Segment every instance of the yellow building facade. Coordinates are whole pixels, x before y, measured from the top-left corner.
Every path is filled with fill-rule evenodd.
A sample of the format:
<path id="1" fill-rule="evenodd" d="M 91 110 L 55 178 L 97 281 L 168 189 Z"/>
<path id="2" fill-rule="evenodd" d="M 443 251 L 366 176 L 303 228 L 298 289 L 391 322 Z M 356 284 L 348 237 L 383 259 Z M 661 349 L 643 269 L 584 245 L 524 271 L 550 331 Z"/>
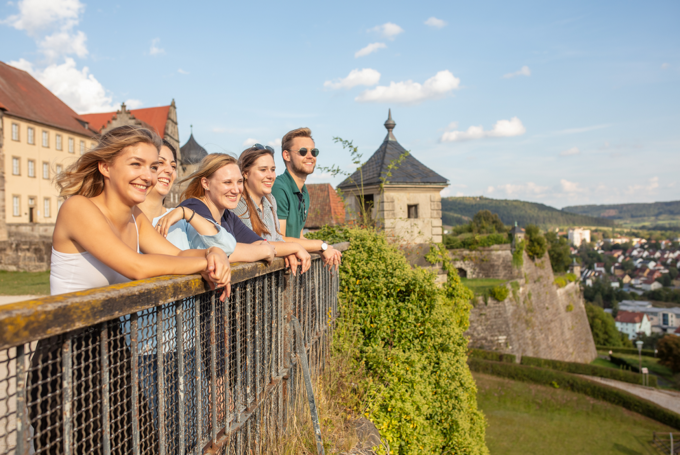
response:
<path id="1" fill-rule="evenodd" d="M 61 203 L 54 180 L 55 175 L 74 162 L 80 156 L 95 145 L 93 137 L 84 134 L 80 135 L 73 132 L 6 114 L 2 116 L 2 123 L 5 184 L 5 220 L 9 228 L 12 224 L 33 223 L 54 224 Z"/>

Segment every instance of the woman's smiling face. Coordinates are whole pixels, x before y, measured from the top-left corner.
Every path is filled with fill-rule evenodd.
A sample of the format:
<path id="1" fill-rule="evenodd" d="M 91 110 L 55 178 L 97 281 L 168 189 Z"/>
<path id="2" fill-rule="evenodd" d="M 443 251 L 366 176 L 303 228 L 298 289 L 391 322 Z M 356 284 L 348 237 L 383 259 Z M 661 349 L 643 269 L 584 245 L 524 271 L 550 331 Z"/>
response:
<path id="1" fill-rule="evenodd" d="M 248 189 L 253 195 L 263 196 L 271 193 L 274 182 L 276 178 L 276 166 L 273 156 L 269 154 L 264 154 L 257 159 L 250 168 L 248 172 L 245 176 Z"/>
<path id="2" fill-rule="evenodd" d="M 158 162 L 158 151 L 153 144 L 139 143 L 127 147 L 109 164 L 99 164 L 107 169 L 106 173 L 111 186 L 128 205 L 133 206 L 145 201 L 148 190 L 157 184 L 159 160 Z"/>
<path id="3" fill-rule="evenodd" d="M 238 204 L 240 196 L 243 191 L 243 178 L 237 164 L 229 164 L 222 167 L 215 172 L 208 178 L 202 178 L 201 184 L 205 190 L 205 196 L 211 200 L 218 210 L 235 209 Z"/>
<path id="4" fill-rule="evenodd" d="M 158 156 L 159 163 L 157 184 L 151 189 L 159 193 L 161 197 L 165 197 L 170 191 L 177 177 L 177 163 L 171 150 L 167 146 L 163 146 Z"/>

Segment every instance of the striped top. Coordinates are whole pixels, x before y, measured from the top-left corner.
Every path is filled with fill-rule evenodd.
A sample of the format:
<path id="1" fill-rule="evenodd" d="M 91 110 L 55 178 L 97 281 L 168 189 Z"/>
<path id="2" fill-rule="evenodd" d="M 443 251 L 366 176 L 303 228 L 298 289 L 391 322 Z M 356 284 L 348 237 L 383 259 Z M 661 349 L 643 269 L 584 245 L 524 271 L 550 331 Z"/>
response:
<path id="1" fill-rule="evenodd" d="M 278 217 L 276 213 L 277 209 L 276 200 L 273 195 L 265 195 L 262 199 L 263 210 L 261 210 L 258 204 L 253 200 L 258 216 L 270 234 L 263 234 L 262 237 L 269 241 L 280 242 L 284 241 L 283 237 L 280 233 L 280 226 Z M 244 224 L 251 229 L 253 228 L 250 218 L 251 214 L 249 214 L 247 204 L 244 196 L 242 196 L 236 208 L 232 212 L 239 217 Z"/>

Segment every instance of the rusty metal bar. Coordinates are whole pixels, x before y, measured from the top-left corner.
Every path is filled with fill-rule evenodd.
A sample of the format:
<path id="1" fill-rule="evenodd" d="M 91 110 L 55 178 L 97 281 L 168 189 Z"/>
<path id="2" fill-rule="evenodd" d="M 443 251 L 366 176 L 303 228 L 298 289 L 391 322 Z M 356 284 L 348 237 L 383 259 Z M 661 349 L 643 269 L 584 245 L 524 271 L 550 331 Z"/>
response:
<path id="1" fill-rule="evenodd" d="M 240 286 L 237 291 L 236 307 L 236 322 L 235 326 L 237 331 L 236 336 L 236 370 L 235 374 L 236 378 L 236 382 L 234 404 L 234 412 L 236 416 L 236 421 L 240 423 L 241 413 L 241 409 L 243 401 L 243 382 L 241 354 L 241 334 L 243 329 L 242 325 L 243 315 L 242 315 L 244 304 L 243 306 L 242 289 Z"/>
<path id="2" fill-rule="evenodd" d="M 70 332 L 62 344 L 62 401 L 63 405 L 62 409 L 63 441 L 63 447 L 64 455 L 71 455 L 73 447 L 72 419 L 73 417 L 72 360 L 72 335 Z"/>
<path id="3" fill-rule="evenodd" d="M 138 349 L 138 313 L 131 313 L 131 319 L 130 330 L 132 358 L 131 372 L 132 378 L 132 421 L 133 453 L 135 455 L 139 455 L 140 451 L 139 414 L 139 372 Z M 124 370 L 121 374 L 128 374 Z"/>
<path id="4" fill-rule="evenodd" d="M 210 305 L 211 303 L 210 314 L 210 334 L 211 356 L 211 408 L 212 428 L 211 435 L 212 443 L 216 445 L 217 437 L 217 393 L 216 389 L 217 385 L 217 371 L 216 334 L 215 313 L 216 309 L 215 302 L 215 291 L 211 295 Z"/>
<path id="5" fill-rule="evenodd" d="M 229 321 L 230 323 L 230 305 L 233 295 L 224 301 L 224 315 L 223 319 L 224 329 L 222 336 L 224 336 L 225 351 L 224 354 L 225 358 L 224 360 L 225 364 L 224 379 L 224 405 L 225 409 L 224 416 L 224 425 L 225 433 L 228 431 L 230 418 L 229 406 L 230 386 L 229 375 L 230 377 L 230 361 L 231 357 L 230 346 L 230 340 L 231 334 Z"/>
<path id="6" fill-rule="evenodd" d="M 175 325 L 177 357 L 176 362 L 178 371 L 177 376 L 178 380 L 177 389 L 178 411 L 178 453 L 184 454 L 185 450 L 185 405 L 184 370 L 184 350 L 183 311 L 183 302 L 180 300 L 175 302 Z"/>
<path id="7" fill-rule="evenodd" d="M 246 408 L 249 408 L 250 402 L 249 397 L 251 388 L 253 387 L 253 373 L 252 375 L 253 359 L 252 353 L 253 347 L 252 345 L 253 335 L 251 331 L 252 323 L 252 281 L 249 281 L 246 285 L 246 338 L 247 342 L 246 347 L 246 375 L 245 400 L 244 400 Z"/>
<path id="8" fill-rule="evenodd" d="M 260 298 L 259 290 L 262 284 L 257 282 L 261 279 L 259 278 L 255 280 L 255 293 L 253 301 L 254 317 L 254 332 L 252 341 L 254 345 L 254 358 L 253 373 L 255 380 L 253 386 L 254 390 L 253 391 L 254 400 L 258 401 L 261 391 L 261 385 L 262 379 L 260 375 L 260 369 L 262 360 L 260 355 L 262 354 L 260 337 L 262 336 L 261 324 L 262 320 L 260 311 L 263 302 Z"/>
<path id="9" fill-rule="evenodd" d="M 197 415 L 196 424 L 197 444 L 196 449 L 197 453 L 201 445 L 202 437 L 202 412 L 203 407 L 202 398 L 203 393 L 202 372 L 202 358 L 200 334 L 201 334 L 200 309 L 201 305 L 200 298 L 194 299 L 195 346 L 195 353 L 196 357 L 195 364 L 195 373 L 196 403 Z"/>
<path id="10" fill-rule="evenodd" d="M 166 395 L 164 385 L 164 364 L 163 327 L 163 307 L 159 305 L 156 309 L 156 335 L 157 367 L 157 384 L 158 416 L 159 446 L 159 451 L 160 455 L 166 455 L 166 438 L 165 415 L 165 407 Z"/>
<path id="11" fill-rule="evenodd" d="M 24 455 L 28 453 L 28 425 L 26 413 L 26 391 L 25 352 L 25 345 L 22 344 L 16 347 L 16 400 L 16 411 L 17 415 L 16 419 L 17 437 L 16 453 L 20 455 Z"/>
<path id="12" fill-rule="evenodd" d="M 102 423 L 102 449 L 103 455 L 110 455 L 111 451 L 110 428 L 110 378 L 108 352 L 109 351 L 108 340 L 108 323 L 104 322 L 100 331 L 100 355 L 102 390 L 102 413 L 101 417 Z"/>

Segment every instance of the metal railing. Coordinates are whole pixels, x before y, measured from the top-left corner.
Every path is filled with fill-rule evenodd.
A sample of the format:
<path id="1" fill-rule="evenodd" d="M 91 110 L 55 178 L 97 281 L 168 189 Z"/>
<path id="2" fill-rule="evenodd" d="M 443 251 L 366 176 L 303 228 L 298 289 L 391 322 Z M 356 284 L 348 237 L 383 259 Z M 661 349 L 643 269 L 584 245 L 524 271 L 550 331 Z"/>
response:
<path id="1" fill-rule="evenodd" d="M 680 454 L 680 435 L 672 433 L 662 432 L 654 432 L 652 444 L 660 453 L 667 454 L 671 455 Z"/>
<path id="2" fill-rule="evenodd" d="M 234 266 L 232 274 L 232 296 L 223 303 L 218 299 L 221 292 L 209 291 L 199 276 L 163 277 L 12 304 L 0 307 L 0 454 L 164 454 L 213 453 L 228 454 L 257 453 L 279 440 L 298 395 L 304 393 L 299 366 L 292 354 L 297 348 L 289 321 L 295 316 L 302 326 L 304 343 L 312 375 L 323 368 L 337 311 L 338 274 L 323 267 L 322 261 L 315 255 L 309 272 L 292 276 L 279 258 L 269 268 L 259 263 Z"/>

